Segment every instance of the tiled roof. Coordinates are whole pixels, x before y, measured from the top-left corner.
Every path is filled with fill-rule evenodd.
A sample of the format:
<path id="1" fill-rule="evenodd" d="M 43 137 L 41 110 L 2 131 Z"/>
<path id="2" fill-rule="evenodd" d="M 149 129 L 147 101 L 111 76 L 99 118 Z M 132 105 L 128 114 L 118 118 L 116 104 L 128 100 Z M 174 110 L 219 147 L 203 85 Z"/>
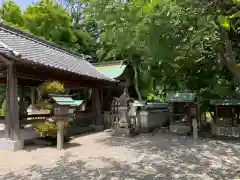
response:
<path id="1" fill-rule="evenodd" d="M 11 55 L 15 57 L 18 56 L 23 60 L 30 63 L 40 64 L 49 67 L 62 70 L 80 75 L 82 75 L 97 79 L 109 81 L 115 81 L 111 78 L 98 71 L 96 68 L 86 61 L 86 56 L 78 54 L 74 52 L 70 51 L 58 46 L 52 44 L 41 39 L 11 27 L 5 25 L 0 23 L 0 53 L 4 54 L 7 56 Z"/>
<path id="2" fill-rule="evenodd" d="M 210 104 L 213 105 L 224 105 L 228 106 L 235 105 L 240 105 L 240 100 L 234 99 L 220 99 L 216 100 L 210 100 Z"/>
<path id="3" fill-rule="evenodd" d="M 98 63 L 94 63 L 91 65 L 95 66 L 97 70 L 101 72 L 108 77 L 113 79 L 117 78 L 121 75 L 122 75 L 127 66 L 122 63 L 122 61 L 115 61 L 111 62 L 106 62 Z"/>

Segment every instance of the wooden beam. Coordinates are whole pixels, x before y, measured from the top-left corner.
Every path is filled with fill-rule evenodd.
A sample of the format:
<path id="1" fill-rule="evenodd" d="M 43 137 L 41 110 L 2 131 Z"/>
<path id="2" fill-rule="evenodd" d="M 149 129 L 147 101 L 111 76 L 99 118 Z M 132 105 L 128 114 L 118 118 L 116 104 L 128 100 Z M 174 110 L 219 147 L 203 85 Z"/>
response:
<path id="1" fill-rule="evenodd" d="M 33 106 L 36 102 L 35 97 L 35 88 L 33 87 L 31 87 L 31 103 Z"/>
<path id="2" fill-rule="evenodd" d="M 16 70 L 16 66 L 12 64 L 10 64 L 8 68 L 7 85 L 7 98 L 6 117 L 6 130 L 8 138 L 9 138 L 16 141 L 21 141 L 19 123 L 19 115 L 18 96 L 18 90 L 17 81 Z"/>
<path id="3" fill-rule="evenodd" d="M 67 88 L 92 87 L 90 88 L 93 88 L 111 86 L 115 86 L 115 82 L 111 82 L 98 79 L 95 79 L 87 76 L 81 75 L 76 74 L 52 68 L 42 67 L 33 67 L 29 65 L 23 64 L 18 64 L 17 69 L 17 76 L 24 79 L 29 79 L 41 81 L 46 81 L 57 80 L 62 82 L 65 83 Z"/>
<path id="4" fill-rule="evenodd" d="M 18 83 L 20 86 L 27 87 L 36 87 L 40 85 L 40 84 L 44 82 L 45 81 L 36 81 L 32 79 L 26 79 L 18 78 Z M 0 84 L 7 84 L 7 77 L 0 77 Z"/>
<path id="5" fill-rule="evenodd" d="M 1 55 L 0 56 L 0 61 L 1 61 L 8 65 L 12 65 L 13 63 L 14 62 L 9 59 Z"/>
<path id="6" fill-rule="evenodd" d="M 93 106 L 96 106 L 92 109 L 95 109 L 96 115 L 96 124 L 99 125 L 103 125 L 102 119 L 101 108 L 100 95 L 99 90 L 100 92 L 100 89 L 94 88 L 92 89 L 93 99 Z"/>

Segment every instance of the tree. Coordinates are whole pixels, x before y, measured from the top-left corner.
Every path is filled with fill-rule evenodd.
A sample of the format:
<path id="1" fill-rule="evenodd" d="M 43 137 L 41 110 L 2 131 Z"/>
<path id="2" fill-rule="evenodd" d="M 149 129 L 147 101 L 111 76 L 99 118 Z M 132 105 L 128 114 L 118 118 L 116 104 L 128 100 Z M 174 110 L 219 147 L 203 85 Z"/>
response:
<path id="1" fill-rule="evenodd" d="M 71 28 L 71 19 L 69 15 L 65 10 L 65 9 L 55 2 L 50 0 L 41 0 L 33 5 L 29 5 L 24 13 L 24 25 L 26 29 L 27 29 L 35 35 L 37 36 L 41 36 L 50 41 L 52 41 L 60 45 L 63 45 L 67 47 L 72 48 L 74 49 L 75 45 L 76 39 Z"/>
<path id="2" fill-rule="evenodd" d="M 139 84 L 143 54 L 147 54 L 145 52 L 146 48 L 146 43 L 143 38 L 142 33 L 146 32 L 141 30 L 144 25 L 139 14 L 140 8 L 130 7 L 135 5 L 134 2 L 123 3 L 119 1 L 110 0 L 110 1 L 105 0 L 101 1 L 91 0 L 93 1 L 88 1 L 86 20 L 96 21 L 100 32 L 99 35 L 99 43 L 101 48 L 98 50 L 98 54 L 102 60 L 114 59 L 121 58 L 125 60 L 127 64 L 129 64 L 133 67 L 134 71 L 134 83 L 137 94 L 139 99 L 143 99 L 139 88 Z"/>
<path id="3" fill-rule="evenodd" d="M 10 23 L 14 24 L 18 26 L 22 26 L 24 22 L 23 23 L 23 18 L 21 8 L 15 3 L 11 0 L 4 0 L 0 9 L 1 17 L 3 20 L 9 23 Z"/>
<path id="4" fill-rule="evenodd" d="M 159 0 L 147 1 L 133 0 L 125 2 L 121 1 L 89 0 L 88 3 L 86 19 L 96 20 L 100 32 L 99 41 L 101 48 L 97 51 L 102 60 L 115 59 L 126 59 L 128 64 L 134 65 L 135 73 L 135 79 L 136 91 L 139 87 L 141 92 L 148 91 L 155 92 L 173 90 L 184 90 L 189 89 L 205 95 L 212 96 L 216 94 L 223 95 L 228 93 L 236 88 L 236 83 L 233 78 L 219 60 L 220 46 L 221 45 L 219 28 L 216 22 L 216 15 L 213 13 L 206 13 L 205 9 L 209 3 L 205 2 L 184 0 L 184 1 Z M 139 93 L 139 99 L 141 94 Z"/>

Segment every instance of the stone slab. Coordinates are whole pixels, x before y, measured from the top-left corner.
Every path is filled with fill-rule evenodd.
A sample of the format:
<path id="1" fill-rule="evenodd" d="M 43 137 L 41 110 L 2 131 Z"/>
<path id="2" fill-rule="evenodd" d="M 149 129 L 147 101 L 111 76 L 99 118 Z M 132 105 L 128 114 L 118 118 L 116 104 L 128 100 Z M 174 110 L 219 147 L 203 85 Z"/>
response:
<path id="1" fill-rule="evenodd" d="M 129 129 L 127 128 L 117 128 L 114 133 L 113 135 L 117 136 L 121 136 L 126 135 L 129 133 Z"/>
<path id="2" fill-rule="evenodd" d="M 4 138 L 0 138 L 0 150 L 16 151 L 24 149 L 23 148 L 23 142 L 19 141 L 14 141 L 10 139 Z"/>
<path id="3" fill-rule="evenodd" d="M 176 133 L 181 133 L 179 134 L 183 133 L 186 133 L 191 132 L 191 127 L 186 125 L 177 125 L 174 124 L 170 125 L 170 131 Z"/>

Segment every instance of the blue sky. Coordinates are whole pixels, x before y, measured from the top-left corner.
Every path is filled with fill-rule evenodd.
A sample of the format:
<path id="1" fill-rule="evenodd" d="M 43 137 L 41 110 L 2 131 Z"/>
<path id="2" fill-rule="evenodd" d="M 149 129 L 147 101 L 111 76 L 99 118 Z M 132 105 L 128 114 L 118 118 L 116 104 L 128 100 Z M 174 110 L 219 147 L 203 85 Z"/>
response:
<path id="1" fill-rule="evenodd" d="M 25 9 L 29 3 L 30 4 L 31 4 L 35 1 L 37 0 L 13 0 L 14 2 L 20 5 L 22 9 Z M 2 4 L 3 0 L 0 0 L 0 4 Z"/>

